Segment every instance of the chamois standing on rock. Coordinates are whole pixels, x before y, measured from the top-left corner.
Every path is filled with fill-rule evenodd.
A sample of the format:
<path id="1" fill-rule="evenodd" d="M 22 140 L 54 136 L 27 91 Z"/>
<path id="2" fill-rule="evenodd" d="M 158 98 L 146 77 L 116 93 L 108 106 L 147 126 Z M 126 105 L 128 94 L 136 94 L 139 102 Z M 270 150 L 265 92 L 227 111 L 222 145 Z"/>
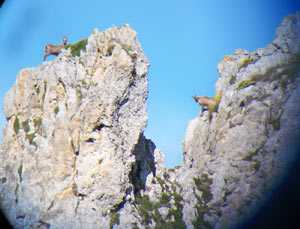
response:
<path id="1" fill-rule="evenodd" d="M 196 102 L 200 104 L 201 108 L 201 117 L 205 108 L 205 110 L 206 110 L 215 105 L 215 99 L 210 97 L 202 96 L 204 97 L 198 97 L 195 95 L 191 97 L 196 101 Z"/>
<path id="2" fill-rule="evenodd" d="M 63 36 L 63 45 L 57 45 L 47 44 L 45 47 L 45 54 L 43 59 L 45 62 L 45 58 L 50 55 L 52 54 L 53 55 L 57 55 L 62 52 L 62 49 L 66 47 L 67 39 L 67 37 L 65 36 Z"/>

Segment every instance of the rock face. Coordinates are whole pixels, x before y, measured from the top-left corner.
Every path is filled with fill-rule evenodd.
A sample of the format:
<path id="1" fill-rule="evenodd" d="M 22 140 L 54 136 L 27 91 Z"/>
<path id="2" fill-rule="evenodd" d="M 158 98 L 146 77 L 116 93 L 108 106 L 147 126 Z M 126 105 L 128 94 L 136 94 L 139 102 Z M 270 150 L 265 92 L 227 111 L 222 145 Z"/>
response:
<path id="1" fill-rule="evenodd" d="M 300 63 L 300 12 L 295 16 L 288 16 L 284 18 L 282 25 L 277 29 L 275 42 L 250 54 L 245 50 L 236 50 L 233 55 L 224 56 L 223 60 L 217 67 L 220 77 L 215 85 L 216 94 L 222 94 L 217 113 L 213 113 L 210 121 L 208 112 L 201 116 L 189 122 L 183 146 L 184 158 L 184 166 L 196 171 L 191 173 L 208 176 L 211 181 L 210 187 L 211 199 L 207 202 L 208 210 L 205 214 L 206 221 L 216 228 L 231 227 L 250 212 L 252 208 L 256 208 L 266 198 L 265 194 L 271 192 L 279 178 L 285 175 L 299 151 L 300 123 L 300 81 L 299 77 Z M 219 211 L 217 216 L 215 209 Z"/>
<path id="2" fill-rule="evenodd" d="M 72 228 L 84 225 L 91 229 L 95 225 L 109 225 L 109 214 L 119 209 L 125 200 L 133 198 L 132 174 L 136 166 L 136 159 L 143 160 L 143 156 L 135 154 L 135 145 L 144 138 L 142 134 L 147 123 L 146 102 L 148 91 L 148 82 L 147 73 L 149 64 L 138 42 L 136 33 L 126 25 L 120 28 L 113 28 L 101 33 L 96 29 L 88 39 L 86 51 L 82 51 L 80 57 L 72 57 L 69 50 L 64 52 L 53 61 L 47 62 L 36 68 L 23 69 L 18 75 L 17 81 L 5 97 L 4 110 L 8 121 L 5 127 L 0 157 L 1 197 L 1 208 L 7 216 L 12 225 L 18 228 L 44 226 Z"/>
<path id="3" fill-rule="evenodd" d="M 53 61 L 44 63 L 39 67 L 22 70 L 18 75 L 16 83 L 5 97 L 4 110 L 8 122 L 5 126 L 0 157 L 0 208 L 15 228 L 31 227 L 54 228 L 143 228 L 147 227 L 164 228 L 232 228 L 248 217 L 265 199 L 267 194 L 273 191 L 279 179 L 285 175 L 297 155 L 300 120 L 300 14 L 285 17 L 277 32 L 273 43 L 252 53 L 237 49 L 234 54 L 225 56 L 218 66 L 220 76 L 214 88 L 220 100 L 214 110 L 210 109 L 189 122 L 183 146 L 184 165 L 169 169 L 165 167 L 163 154 L 151 141 L 146 139 L 143 134 L 147 121 L 146 104 L 148 89 L 147 71 L 149 64 L 137 40 L 136 33 L 126 25 L 120 28 L 112 28 L 102 33 L 95 30 L 88 39 L 86 47 L 79 57 L 71 57 L 71 50 L 66 50 Z"/>

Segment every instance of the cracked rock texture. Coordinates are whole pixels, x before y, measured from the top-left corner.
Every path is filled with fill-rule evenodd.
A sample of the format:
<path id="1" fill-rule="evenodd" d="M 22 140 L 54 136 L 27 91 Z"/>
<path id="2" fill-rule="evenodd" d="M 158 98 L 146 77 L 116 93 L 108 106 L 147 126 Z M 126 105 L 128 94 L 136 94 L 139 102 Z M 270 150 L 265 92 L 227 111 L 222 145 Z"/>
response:
<path id="1" fill-rule="evenodd" d="M 270 44 L 251 53 L 245 50 L 237 49 L 233 55 L 226 55 L 217 67 L 220 77 L 215 85 L 216 95 L 222 95 L 216 111 L 208 110 L 189 122 L 183 144 L 183 164 L 174 168 L 165 168 L 163 153 L 152 142 L 142 135 L 147 122 L 146 103 L 148 88 L 147 72 L 149 64 L 137 40 L 136 33 L 126 25 L 120 28 L 112 28 L 102 33 L 95 30 L 88 40 L 86 48 L 79 57 L 72 57 L 70 51 L 66 50 L 51 62 L 44 62 L 41 66 L 20 71 L 15 84 L 5 97 L 4 110 L 8 121 L 4 129 L 0 159 L 0 207 L 14 228 L 147 228 L 233 228 L 248 218 L 273 191 L 280 179 L 285 176 L 298 154 L 300 131 L 300 14 L 286 16 L 276 32 L 276 39 Z"/>
<path id="2" fill-rule="evenodd" d="M 136 33 L 126 25 L 120 28 L 112 28 L 102 33 L 96 30 L 88 39 L 86 51 L 82 51 L 80 57 L 71 57 L 69 51 L 65 51 L 53 61 L 45 62 L 38 67 L 21 70 L 14 85 L 5 97 L 4 106 L 5 115 L 8 121 L 4 129 L 0 159 L 0 176 L 2 181 L 0 187 L 1 209 L 16 228 L 45 226 L 50 225 L 55 228 L 77 228 L 84 224 L 87 229 L 99 224 L 108 227 L 110 213 L 119 209 L 125 201 L 133 196 L 132 174 L 136 164 L 135 146 L 139 141 L 147 123 L 146 102 L 148 91 L 148 78 L 147 74 L 149 63 L 138 42 Z M 138 154 L 138 160 L 143 160 L 142 156 Z"/>
<path id="3" fill-rule="evenodd" d="M 212 180 L 210 191 L 213 197 L 207 202 L 208 210 L 204 215 L 204 220 L 208 221 L 214 228 L 225 228 L 235 225 L 253 209 L 257 208 L 266 199 L 266 194 L 271 193 L 276 184 L 285 174 L 292 165 L 293 160 L 298 156 L 300 132 L 300 81 L 299 77 L 300 63 L 300 11 L 296 16 L 290 15 L 284 18 L 281 26 L 277 29 L 275 41 L 266 47 L 257 50 L 250 54 L 245 50 L 236 50 L 233 55 L 226 55 L 217 67 L 220 77 L 215 86 L 216 94 L 222 94 L 217 113 L 213 114 L 210 122 L 208 112 L 189 122 L 183 146 L 184 162 L 183 166 L 190 169 L 192 174 L 207 174 Z M 219 211 L 217 215 L 215 209 Z"/>

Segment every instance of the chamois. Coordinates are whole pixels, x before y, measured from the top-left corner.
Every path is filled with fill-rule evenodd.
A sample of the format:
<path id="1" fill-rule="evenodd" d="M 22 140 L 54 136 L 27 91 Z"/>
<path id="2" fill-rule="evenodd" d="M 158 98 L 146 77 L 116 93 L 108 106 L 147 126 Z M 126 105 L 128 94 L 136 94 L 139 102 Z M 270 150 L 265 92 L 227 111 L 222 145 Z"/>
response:
<path id="1" fill-rule="evenodd" d="M 215 105 L 215 99 L 210 97 L 202 96 L 204 97 L 197 97 L 195 93 L 195 96 L 192 96 L 192 97 L 195 101 L 201 105 L 201 116 L 203 113 L 204 109 L 208 109 L 214 105 Z"/>
<path id="2" fill-rule="evenodd" d="M 50 55 L 52 54 L 53 55 L 57 55 L 62 52 L 62 49 L 66 47 L 67 39 L 67 37 L 65 36 L 63 36 L 63 45 L 57 45 L 47 44 L 45 47 L 45 54 L 43 59 L 45 62 L 45 58 Z"/>

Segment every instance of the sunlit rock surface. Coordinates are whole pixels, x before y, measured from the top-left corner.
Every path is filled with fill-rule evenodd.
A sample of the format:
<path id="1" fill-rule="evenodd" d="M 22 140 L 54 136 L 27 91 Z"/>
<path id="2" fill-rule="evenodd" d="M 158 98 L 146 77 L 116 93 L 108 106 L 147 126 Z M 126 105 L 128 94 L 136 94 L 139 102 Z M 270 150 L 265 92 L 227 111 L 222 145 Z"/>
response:
<path id="1" fill-rule="evenodd" d="M 148 83 L 147 74 L 149 63 L 138 42 L 136 33 L 126 25 L 120 28 L 112 28 L 102 33 L 96 30 L 88 39 L 86 51 L 81 51 L 80 57 L 72 57 L 69 51 L 65 51 L 54 60 L 45 62 L 38 67 L 21 70 L 14 85 L 5 97 L 4 110 L 8 121 L 4 129 L 0 158 L 1 196 L 1 208 L 15 227 L 37 227 L 44 224 L 59 228 L 71 228 L 86 224 L 89 229 L 94 225 L 104 225 L 108 226 L 111 212 L 119 210 L 123 203 L 133 198 L 132 174 L 136 163 L 136 157 L 143 161 L 143 155 L 134 152 L 135 146 L 141 138 L 147 122 L 146 103 L 148 92 Z"/>
<path id="2" fill-rule="evenodd" d="M 231 55 L 226 55 L 217 67 L 220 76 L 215 86 L 216 95 L 220 98 L 218 106 L 189 121 L 183 145 L 183 164 L 174 168 L 166 168 L 162 151 L 143 135 L 147 123 L 146 102 L 148 91 L 148 72 L 149 63 L 137 40 L 137 34 L 126 25 L 119 28 L 114 27 L 102 32 L 95 30 L 88 40 L 79 57 L 73 57 L 71 50 L 66 50 L 53 61 L 45 62 L 38 67 L 21 70 L 14 85 L 5 97 L 4 108 L 7 121 L 4 131 L 0 156 L 0 208 L 15 228 L 31 227 L 36 228 L 193 228 L 233 228 L 251 217 L 289 170 L 298 154 L 300 133 L 300 76 L 300 14 L 286 16 L 276 32 L 276 39 L 270 44 L 251 53 L 245 50 L 238 49 Z"/>

